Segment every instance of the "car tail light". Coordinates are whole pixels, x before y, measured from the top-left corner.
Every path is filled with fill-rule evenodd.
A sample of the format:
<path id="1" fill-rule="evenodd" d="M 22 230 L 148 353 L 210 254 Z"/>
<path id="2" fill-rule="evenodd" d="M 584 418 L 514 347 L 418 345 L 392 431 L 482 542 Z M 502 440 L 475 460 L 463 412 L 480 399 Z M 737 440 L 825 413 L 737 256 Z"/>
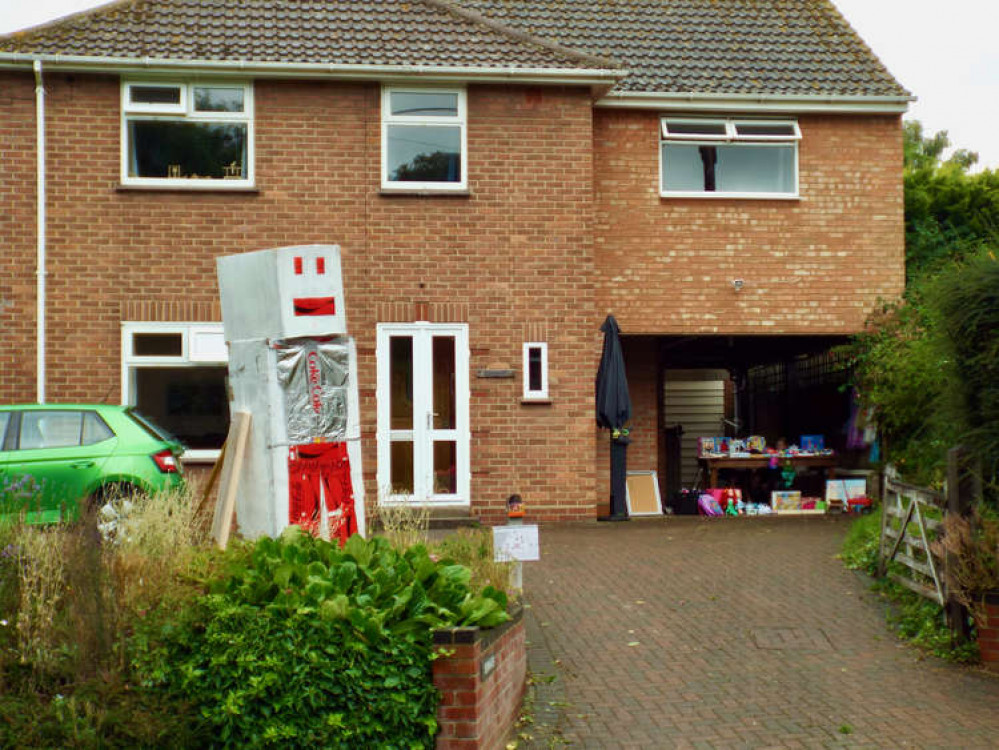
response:
<path id="1" fill-rule="evenodd" d="M 171 450 L 166 449 L 152 455 L 151 457 L 161 472 L 166 473 L 178 473 L 178 461 Z"/>

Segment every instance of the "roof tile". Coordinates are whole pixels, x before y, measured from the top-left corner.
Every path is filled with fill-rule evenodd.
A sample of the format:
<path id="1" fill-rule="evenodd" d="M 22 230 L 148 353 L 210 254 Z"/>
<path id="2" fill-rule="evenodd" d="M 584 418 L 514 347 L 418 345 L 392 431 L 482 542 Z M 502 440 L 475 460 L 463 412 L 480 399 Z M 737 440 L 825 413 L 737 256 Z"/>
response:
<path id="1" fill-rule="evenodd" d="M 617 92 L 822 95 L 899 97 L 908 95 L 828 0 L 445 0 L 187 0 L 124 0 L 0 39 L 0 52 L 131 58 L 378 65 L 567 69 L 610 68 L 619 63 L 630 72 L 616 87 Z"/>

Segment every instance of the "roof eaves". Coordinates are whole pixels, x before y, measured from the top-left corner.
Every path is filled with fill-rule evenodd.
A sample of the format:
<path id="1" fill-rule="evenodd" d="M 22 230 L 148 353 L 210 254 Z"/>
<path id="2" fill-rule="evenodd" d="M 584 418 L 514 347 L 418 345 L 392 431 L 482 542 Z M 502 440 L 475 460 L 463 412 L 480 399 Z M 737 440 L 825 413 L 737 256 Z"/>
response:
<path id="1" fill-rule="evenodd" d="M 613 108 L 653 109 L 667 111 L 734 112 L 833 113 L 900 114 L 907 111 L 910 103 L 917 99 L 910 94 L 895 96 L 873 95 L 842 95 L 826 94 L 812 95 L 784 94 L 727 94 L 688 92 L 611 92 L 593 103 L 596 107 Z"/>
<path id="2" fill-rule="evenodd" d="M 0 52 L 0 68 L 28 68 L 36 61 L 41 61 L 48 69 L 69 72 L 110 72 L 122 74 L 172 74 L 196 72 L 231 77 L 236 76 L 314 78 L 332 78 L 344 80 L 379 80 L 389 77 L 399 78 L 416 77 L 429 81 L 524 82 L 602 86 L 611 84 L 628 74 L 625 70 L 589 68 L 554 68 L 519 66 L 450 66 L 387 64 L 378 65 L 321 63 L 267 62 L 236 60 L 190 60 L 163 58 L 106 57 L 34 53 Z"/>

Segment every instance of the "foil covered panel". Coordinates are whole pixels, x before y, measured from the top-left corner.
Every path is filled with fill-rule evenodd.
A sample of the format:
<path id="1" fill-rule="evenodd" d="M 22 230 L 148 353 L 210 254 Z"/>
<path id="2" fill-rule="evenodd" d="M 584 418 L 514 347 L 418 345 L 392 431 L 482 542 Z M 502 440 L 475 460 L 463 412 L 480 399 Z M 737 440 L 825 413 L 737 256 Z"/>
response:
<path id="1" fill-rule="evenodd" d="M 273 344 L 277 357 L 277 377 L 283 392 L 289 443 L 293 445 L 319 441 L 336 442 L 345 440 L 347 431 L 347 401 L 349 374 L 349 352 L 347 339 L 334 339 L 327 341 L 303 339 L 282 341 Z"/>

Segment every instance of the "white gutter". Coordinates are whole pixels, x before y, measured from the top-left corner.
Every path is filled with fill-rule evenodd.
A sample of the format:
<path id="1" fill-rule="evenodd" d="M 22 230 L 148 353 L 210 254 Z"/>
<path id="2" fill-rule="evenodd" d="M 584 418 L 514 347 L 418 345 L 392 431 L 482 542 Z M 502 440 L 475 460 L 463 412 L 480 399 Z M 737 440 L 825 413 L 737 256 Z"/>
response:
<path id="1" fill-rule="evenodd" d="M 349 79 L 356 80 L 417 77 L 429 81 L 446 81 L 473 80 L 485 82 L 526 81 L 538 83 L 596 85 L 615 81 L 629 75 L 627 70 L 610 69 L 461 66 L 341 64 L 329 63 L 260 62 L 236 60 L 181 60 L 165 58 L 136 58 L 0 52 L 0 68 L 22 67 L 30 63 L 44 62 L 49 70 L 72 72 L 109 72 L 129 74 L 150 74 L 175 75 L 179 72 L 191 71 L 215 76 L 321 78 Z"/>
<path id="2" fill-rule="evenodd" d="M 910 103 L 917 99 L 913 96 L 802 95 L 723 94 L 684 92 L 622 92 L 610 94 L 598 100 L 594 106 L 605 108 L 650 109 L 662 111 L 685 111 L 714 112 L 821 113 L 900 114 L 907 111 Z"/>
<path id="3" fill-rule="evenodd" d="M 37 227 L 36 292 L 36 354 L 37 358 L 36 375 L 36 400 L 41 404 L 46 402 L 46 208 L 45 121 L 45 93 L 41 60 L 34 60 L 33 64 L 36 86 L 36 178 Z"/>

